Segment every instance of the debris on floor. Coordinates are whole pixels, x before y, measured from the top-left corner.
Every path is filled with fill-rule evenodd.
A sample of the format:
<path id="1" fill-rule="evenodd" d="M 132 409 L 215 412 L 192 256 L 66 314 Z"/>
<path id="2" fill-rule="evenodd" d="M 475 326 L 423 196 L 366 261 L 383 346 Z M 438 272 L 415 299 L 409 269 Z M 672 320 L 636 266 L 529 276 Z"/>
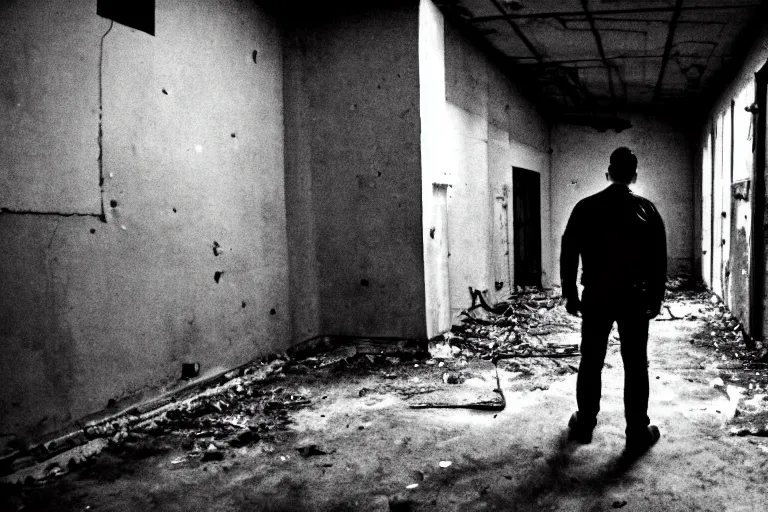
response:
<path id="1" fill-rule="evenodd" d="M 253 443 L 263 438 L 270 438 L 286 430 L 290 421 L 288 412 L 309 405 L 311 401 L 300 392 L 273 384 L 284 378 L 282 371 L 285 361 L 277 358 L 269 363 L 257 362 L 223 376 L 227 380 L 210 382 L 204 389 L 192 389 L 161 406 L 152 409 L 147 406 L 135 407 L 113 421 L 104 421 L 86 425 L 83 430 L 87 443 L 60 452 L 52 459 L 46 454 L 58 450 L 54 440 L 44 446 L 47 452 L 25 454 L 20 452 L 8 463 L 9 475 L 0 479 L 4 482 L 16 482 L 27 479 L 44 480 L 61 473 L 46 473 L 39 470 L 60 459 L 66 462 L 63 466 L 72 467 L 86 463 L 103 450 L 140 453 L 154 443 L 148 438 L 161 437 L 179 445 L 188 451 L 188 457 L 198 457 L 204 462 L 223 459 L 218 451 Z"/>
<path id="2" fill-rule="evenodd" d="M 688 283 L 678 281 L 674 287 L 668 286 L 664 307 L 666 314 L 659 317 L 658 321 L 672 320 L 703 321 L 705 325 L 690 338 L 691 346 L 707 349 L 706 357 L 700 361 L 700 368 L 716 371 L 719 376 L 709 384 L 722 390 L 733 404 L 733 414 L 728 419 L 731 434 L 737 436 L 768 436 L 768 351 L 762 342 L 750 340 L 739 320 L 733 316 L 720 298 L 700 286 L 692 286 Z"/>
<path id="3" fill-rule="evenodd" d="M 601 441 L 573 456 L 580 463 L 556 465 L 571 455 L 545 444 L 555 438 L 558 409 L 573 400 L 572 390 L 556 384 L 577 374 L 580 319 L 566 314 L 556 290 L 519 290 L 502 303 L 489 305 L 484 299 L 460 316 L 464 319 L 449 332 L 429 342 L 323 337 L 312 340 L 267 363 L 255 363 L 152 407 L 137 407 L 115 420 L 88 424 L 81 434 L 91 439 L 78 458 L 70 450 L 43 461 L 28 454 L 11 458 L 15 473 L 4 479 L 15 510 L 66 495 L 64 510 L 84 510 L 120 499 L 145 499 L 141 508 L 152 508 L 155 499 L 176 504 L 168 495 L 154 494 L 155 475 L 176 489 L 179 509 L 197 500 L 201 510 L 214 504 L 235 509 L 278 501 L 273 510 L 298 510 L 290 500 L 294 493 L 310 504 L 318 489 L 325 489 L 324 502 L 311 510 L 357 510 L 367 506 L 385 510 L 481 510 L 489 495 L 503 511 L 513 495 L 524 501 L 528 488 L 554 489 L 564 494 L 591 486 L 572 484 L 589 481 L 588 469 L 594 465 L 596 482 L 606 481 L 597 457 L 610 457 L 622 441 L 619 427 L 601 429 Z M 667 293 L 667 307 L 655 327 L 686 333 L 677 348 L 691 354 L 683 378 L 697 374 L 697 393 L 706 396 L 726 394 L 737 413 L 721 416 L 715 428 L 763 458 L 768 451 L 768 370 L 760 344 L 751 344 L 721 301 L 711 301 L 711 294 L 679 283 Z M 633 508 L 639 501 L 623 487 L 618 494 L 599 493 L 602 508 Z M 506 404 L 500 383 L 525 405 L 500 412 Z M 487 425 L 493 441 L 469 429 L 466 425 Z M 618 342 L 614 333 L 610 349 L 616 367 Z M 668 416 L 667 425 L 686 420 L 678 415 Z M 468 411 L 433 410 L 437 408 L 481 409 Z M 225 501 L 240 493 L 235 506 Z M 47 455 L 61 448 L 51 445 Z"/>
<path id="4" fill-rule="evenodd" d="M 500 360 L 497 365 L 499 371 L 510 374 L 515 377 L 507 384 L 511 392 L 547 390 L 552 382 L 561 379 L 578 372 L 578 362 L 570 362 L 566 360 L 547 358 L 541 359 L 510 359 Z"/>
<path id="5" fill-rule="evenodd" d="M 300 455 L 305 458 L 322 455 L 327 455 L 333 453 L 333 451 L 326 451 L 320 448 L 314 444 L 307 444 L 309 445 L 300 446 L 296 448 Z"/>
<path id="6" fill-rule="evenodd" d="M 348 363 L 360 357 L 391 357 L 403 360 L 423 359 L 429 355 L 426 343 L 420 340 L 400 339 L 382 339 L 360 338 L 345 336 L 323 336 L 306 341 L 288 350 L 287 355 L 294 360 L 309 368 L 319 368 Z"/>
<path id="7" fill-rule="evenodd" d="M 448 365 L 441 368 L 434 365 L 424 365 L 429 375 L 420 379 L 431 385 L 431 391 L 414 395 L 406 401 L 413 408 L 454 408 L 458 407 L 475 409 L 500 410 L 505 407 L 505 400 L 499 388 L 497 372 L 495 365 L 489 361 L 475 360 L 457 365 L 450 361 Z"/>
<path id="8" fill-rule="evenodd" d="M 577 347 L 571 336 L 578 336 L 578 320 L 565 314 L 556 291 L 527 288 L 510 296 L 507 301 L 489 306 L 479 292 L 473 291 L 480 304 L 464 312 L 464 321 L 428 345 L 425 341 L 394 339 L 364 339 L 348 337 L 318 337 L 294 347 L 285 354 L 268 362 L 254 363 L 228 373 L 217 380 L 162 401 L 136 407 L 117 417 L 86 425 L 73 444 L 69 441 L 59 446 L 53 441 L 39 448 L 35 454 L 19 451 L 3 455 L 4 474 L 13 473 L 22 468 L 41 464 L 55 454 L 65 452 L 90 439 L 106 439 L 109 447 L 117 447 L 121 450 L 141 449 L 147 436 L 171 438 L 187 451 L 187 456 L 205 462 L 221 460 L 227 451 L 274 439 L 289 428 L 291 412 L 311 405 L 316 399 L 309 388 L 302 389 L 278 384 L 290 376 L 309 376 L 319 371 L 341 372 L 381 377 L 375 384 L 359 390 L 359 397 L 372 393 L 392 393 L 407 401 L 411 407 L 461 407 L 499 410 L 504 408 L 504 398 L 500 391 L 494 362 L 506 358 L 556 358 L 577 355 Z M 559 333 L 570 337 L 564 342 Z"/>
<path id="9" fill-rule="evenodd" d="M 102 437 L 88 442 L 82 445 L 61 453 L 39 464 L 32 464 L 30 460 L 19 461 L 31 463 L 13 473 L 13 478 L 3 478 L 0 481 L 11 483 L 13 482 L 24 483 L 28 485 L 38 481 L 42 481 L 61 476 L 82 465 L 94 457 L 108 446 L 108 441 Z"/>
<path id="10" fill-rule="evenodd" d="M 561 304 L 561 299 L 557 289 L 544 289 L 529 288 L 510 296 L 507 300 L 491 306 L 483 299 L 482 293 L 477 290 L 472 291 L 472 297 L 481 301 L 461 313 L 461 323 L 452 327 L 451 331 L 436 338 L 430 343 L 430 353 L 443 355 L 449 352 L 455 356 L 464 354 L 494 361 L 515 357 L 567 357 L 578 354 L 578 342 L 580 327 L 580 319 L 567 314 Z"/>
<path id="11" fill-rule="evenodd" d="M 546 357 L 555 358 L 570 357 L 579 355 L 579 344 L 570 344 L 566 345 L 553 343 L 540 344 L 534 345 L 527 343 L 521 343 L 507 352 L 498 352 L 496 359 L 522 358 L 527 357 Z"/>

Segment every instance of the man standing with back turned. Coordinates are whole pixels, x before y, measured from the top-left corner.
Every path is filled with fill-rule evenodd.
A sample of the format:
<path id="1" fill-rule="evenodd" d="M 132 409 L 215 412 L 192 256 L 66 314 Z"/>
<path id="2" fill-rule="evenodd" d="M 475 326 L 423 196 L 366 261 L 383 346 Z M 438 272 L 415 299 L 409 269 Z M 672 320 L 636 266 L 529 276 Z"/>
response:
<path id="1" fill-rule="evenodd" d="M 562 239 L 561 266 L 562 291 L 569 314 L 582 313 L 581 361 L 577 381 L 577 410 L 569 421 L 569 438 L 582 443 L 591 442 L 601 399 L 601 373 L 605 359 L 609 334 L 615 321 L 618 325 L 624 371 L 624 401 L 626 424 L 626 455 L 638 455 L 649 449 L 660 437 L 658 428 L 650 424 L 647 414 L 649 391 L 647 352 L 649 320 L 659 314 L 665 290 L 666 272 L 666 239 L 663 221 L 652 202 L 631 192 L 628 186 L 636 181 L 637 158 L 627 147 L 620 147 L 612 153 L 606 178 L 613 183 L 602 191 L 580 201 L 573 210 Z M 583 296 L 579 298 L 576 283 L 580 255 L 582 260 Z"/>

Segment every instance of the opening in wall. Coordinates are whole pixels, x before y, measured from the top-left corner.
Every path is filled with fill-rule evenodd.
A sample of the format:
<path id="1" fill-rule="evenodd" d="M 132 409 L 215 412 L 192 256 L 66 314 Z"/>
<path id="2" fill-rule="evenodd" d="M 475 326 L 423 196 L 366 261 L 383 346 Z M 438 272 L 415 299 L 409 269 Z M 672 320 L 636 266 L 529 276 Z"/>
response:
<path id="1" fill-rule="evenodd" d="M 521 168 L 513 167 L 513 200 L 514 214 L 513 218 L 514 232 L 514 270 L 516 286 L 541 286 L 541 225 L 540 202 L 540 175 L 536 172 Z"/>

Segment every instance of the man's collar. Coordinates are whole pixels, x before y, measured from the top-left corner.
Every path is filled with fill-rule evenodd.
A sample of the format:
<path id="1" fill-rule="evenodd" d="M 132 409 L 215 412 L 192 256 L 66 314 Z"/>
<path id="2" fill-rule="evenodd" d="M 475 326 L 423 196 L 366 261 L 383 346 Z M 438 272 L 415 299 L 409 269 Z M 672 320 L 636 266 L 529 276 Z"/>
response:
<path id="1" fill-rule="evenodd" d="M 631 192 L 631 191 L 628 184 L 618 183 L 613 182 L 615 183 L 611 183 L 608 187 L 608 190 L 619 192 Z"/>

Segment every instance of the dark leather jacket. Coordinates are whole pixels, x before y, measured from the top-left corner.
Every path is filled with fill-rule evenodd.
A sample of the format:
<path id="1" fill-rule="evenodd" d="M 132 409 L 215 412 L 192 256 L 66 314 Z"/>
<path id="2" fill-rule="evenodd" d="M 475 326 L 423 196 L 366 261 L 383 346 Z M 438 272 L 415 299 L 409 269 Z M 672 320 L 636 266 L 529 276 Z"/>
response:
<path id="1" fill-rule="evenodd" d="M 667 258 L 665 228 L 660 215 L 652 202 L 631 192 L 626 185 L 612 184 L 604 190 L 580 201 L 573 210 L 562 239 L 560 270 L 563 296 L 567 298 L 577 298 L 576 279 L 580 254 L 582 259 L 582 283 L 586 289 L 620 298 L 625 291 L 641 290 L 649 306 L 660 305 L 664 296 Z"/>

